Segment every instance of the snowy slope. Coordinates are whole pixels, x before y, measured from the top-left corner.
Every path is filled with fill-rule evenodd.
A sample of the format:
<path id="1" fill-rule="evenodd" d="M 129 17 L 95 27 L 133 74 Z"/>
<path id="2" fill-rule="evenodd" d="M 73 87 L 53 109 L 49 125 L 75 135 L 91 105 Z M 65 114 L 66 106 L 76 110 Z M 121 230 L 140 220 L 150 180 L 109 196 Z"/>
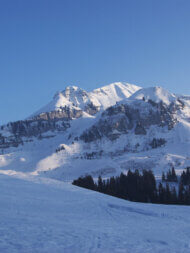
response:
<path id="1" fill-rule="evenodd" d="M 87 105 L 92 103 L 95 106 L 101 109 L 105 109 L 113 105 L 117 102 L 129 97 L 130 96 L 135 92 L 141 88 L 138 86 L 126 83 L 116 82 L 118 83 L 113 83 L 111 84 L 95 90 L 91 92 L 87 92 L 84 90 L 78 87 L 74 86 L 69 86 L 64 90 L 55 94 L 52 101 L 33 114 L 31 117 L 38 115 L 45 112 L 49 112 L 57 110 L 60 110 L 62 107 L 67 106 L 71 108 L 76 108 L 84 110 Z"/>
<path id="2" fill-rule="evenodd" d="M 190 252 L 190 231 L 189 226 L 190 220 L 189 211 L 189 207 L 181 206 L 152 205 L 152 204 L 133 203 L 95 192 L 72 186 L 66 183 L 58 182 L 41 178 L 34 178 L 30 177 L 20 178 L 15 178 L 10 176 L 0 175 L 0 185 L 1 189 L 0 200 L 0 230 L 1 234 L 0 239 L 0 252 L 7 253 L 52 253 L 76 253 L 80 252 L 87 253 L 131 252 L 136 253 L 149 252 L 186 253 Z"/>
<path id="3" fill-rule="evenodd" d="M 90 93 L 90 98 L 93 104 L 94 104 L 101 107 L 104 110 L 111 106 L 115 105 L 117 101 L 118 102 L 121 101 L 124 99 L 128 98 L 134 93 L 140 89 L 141 87 L 134 85 L 126 83 L 117 82 L 106 86 L 96 89 Z"/>
<path id="4" fill-rule="evenodd" d="M 151 100 L 156 103 L 162 102 L 161 101 L 167 105 L 169 105 L 171 103 L 176 101 L 177 99 L 175 95 L 169 92 L 163 88 L 161 87 L 151 87 L 149 88 L 144 88 L 139 90 L 133 94 L 133 95 L 129 98 L 133 100 L 134 99 L 142 100 L 143 98 L 146 101 Z"/>
<path id="5" fill-rule="evenodd" d="M 31 117 L 38 115 L 45 112 L 57 111 L 61 110 L 62 107 L 67 106 L 72 108 L 81 107 L 79 106 L 84 107 L 84 106 L 88 101 L 89 103 L 89 98 L 88 93 L 81 89 L 75 86 L 67 86 L 65 90 L 61 92 L 57 92 L 54 96 L 52 101 L 33 114 Z"/>

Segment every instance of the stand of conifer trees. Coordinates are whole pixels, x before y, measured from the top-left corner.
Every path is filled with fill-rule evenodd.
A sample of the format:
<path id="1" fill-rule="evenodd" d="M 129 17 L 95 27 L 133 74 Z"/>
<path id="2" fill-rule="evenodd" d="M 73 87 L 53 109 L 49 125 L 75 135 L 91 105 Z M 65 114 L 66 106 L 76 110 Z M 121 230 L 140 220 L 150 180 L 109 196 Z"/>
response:
<path id="1" fill-rule="evenodd" d="M 109 178 L 111 179 L 103 180 L 100 175 L 96 183 L 90 175 L 83 177 L 78 178 L 78 179 L 73 181 L 73 185 L 75 185 L 89 189 L 120 198 L 132 201 L 139 202 L 151 203 L 166 204 L 175 204 L 190 205 L 190 168 L 187 168 L 178 179 L 175 172 L 173 167 L 171 171 L 170 169 L 165 177 L 165 174 L 162 175 L 162 181 L 157 185 L 155 177 L 151 170 L 143 170 L 141 174 L 138 169 L 133 172 L 130 169 L 126 175 L 121 172 L 120 176 L 114 177 Z"/>

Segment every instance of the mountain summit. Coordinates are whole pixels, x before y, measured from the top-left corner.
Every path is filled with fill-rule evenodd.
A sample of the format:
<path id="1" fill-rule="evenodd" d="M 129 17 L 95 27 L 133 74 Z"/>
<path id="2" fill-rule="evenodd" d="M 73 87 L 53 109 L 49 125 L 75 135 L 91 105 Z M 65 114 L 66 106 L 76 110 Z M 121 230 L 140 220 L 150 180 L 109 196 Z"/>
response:
<path id="1" fill-rule="evenodd" d="M 84 90 L 76 86 L 68 86 L 62 91 L 55 94 L 52 101 L 33 114 L 31 117 L 44 113 L 55 111 L 61 111 L 63 107 L 67 106 L 66 107 L 78 109 L 85 110 L 90 106 L 96 108 L 97 111 L 104 110 L 109 107 L 122 100 L 131 96 L 135 92 L 141 88 L 135 85 L 130 84 L 126 83 L 117 82 L 100 88 L 96 89 L 91 92 L 87 92 Z"/>
<path id="2" fill-rule="evenodd" d="M 130 99 L 140 99 L 140 100 L 144 99 L 146 101 L 150 100 L 156 103 L 162 102 L 167 105 L 169 105 L 171 103 L 176 101 L 177 99 L 175 95 L 169 92 L 168 91 L 161 87 L 155 86 L 157 87 L 144 88 L 139 90 L 130 97 Z"/>

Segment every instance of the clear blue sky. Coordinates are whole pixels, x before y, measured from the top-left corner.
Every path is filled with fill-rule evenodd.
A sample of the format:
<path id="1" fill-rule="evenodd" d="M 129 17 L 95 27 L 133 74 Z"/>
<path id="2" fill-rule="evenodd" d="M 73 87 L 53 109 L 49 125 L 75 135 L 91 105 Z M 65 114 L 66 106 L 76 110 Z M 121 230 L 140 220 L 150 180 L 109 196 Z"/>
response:
<path id="1" fill-rule="evenodd" d="M 160 85 L 173 92 L 190 94 L 190 0 L 185 0 L 82 0 L 0 0 L 0 124 L 18 119 L 23 119 L 48 102 L 56 91 L 64 89 L 68 85 L 76 85 L 87 90 L 91 90 L 100 86 L 116 81 L 125 81 L 146 87 Z"/>

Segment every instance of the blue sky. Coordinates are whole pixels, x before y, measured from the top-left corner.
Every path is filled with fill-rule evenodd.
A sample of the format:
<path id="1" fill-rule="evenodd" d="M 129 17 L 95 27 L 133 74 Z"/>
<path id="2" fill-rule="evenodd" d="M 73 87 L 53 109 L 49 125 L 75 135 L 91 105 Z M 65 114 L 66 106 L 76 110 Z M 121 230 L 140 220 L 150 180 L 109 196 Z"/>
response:
<path id="1" fill-rule="evenodd" d="M 24 118 L 48 102 L 57 90 L 62 90 L 68 85 L 76 85 L 88 90 L 117 81 L 125 81 L 145 87 L 159 85 L 173 92 L 190 94 L 190 0 L 185 0 L 143 0 L 33 0 L 0 0 L 0 124 Z"/>

